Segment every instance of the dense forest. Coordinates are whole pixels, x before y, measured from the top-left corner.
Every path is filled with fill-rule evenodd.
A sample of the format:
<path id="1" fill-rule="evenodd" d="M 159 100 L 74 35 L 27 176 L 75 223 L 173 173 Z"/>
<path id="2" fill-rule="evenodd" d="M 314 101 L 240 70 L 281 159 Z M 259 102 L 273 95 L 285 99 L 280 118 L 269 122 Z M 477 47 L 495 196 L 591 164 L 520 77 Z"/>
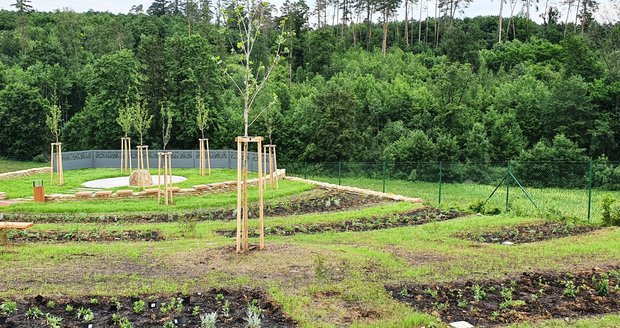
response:
<path id="1" fill-rule="evenodd" d="M 267 11 L 271 24 L 265 28 L 253 52 L 253 62 L 269 62 L 280 26 L 290 33 L 285 42 L 287 50 L 257 102 L 255 114 L 268 107 L 269 113 L 258 118 L 250 128 L 250 135 L 267 135 L 269 129 L 282 161 L 441 161 L 498 162 L 516 158 L 538 161 L 620 160 L 620 24 L 598 22 L 592 18 L 599 5 L 594 0 L 572 0 L 572 12 L 550 2 L 505 0 L 503 15 L 459 19 L 457 13 L 472 1 L 385 1 L 369 0 L 318 2 L 310 7 L 301 0 Z M 117 121 L 119 110 L 135 99 L 143 99 L 155 119 L 145 141 L 155 148 L 162 146 L 161 105 L 173 110 L 172 134 L 168 149 L 196 149 L 200 132 L 196 126 L 197 99 L 201 97 L 209 110 L 206 134 L 213 148 L 233 148 L 235 136 L 242 134 L 242 102 L 233 85 L 236 70 L 223 68 L 235 50 L 239 36 L 236 26 L 218 16 L 225 2 L 156 0 L 149 8 L 135 7 L 127 14 L 70 11 L 38 12 L 25 0 L 18 0 L 13 11 L 0 11 L 0 157 L 31 159 L 45 156 L 52 138 L 45 126 L 45 111 L 54 100 L 62 109 L 62 141 L 66 150 L 118 149 L 123 132 Z M 430 11 L 434 16 L 415 20 L 414 9 Z M 540 14 L 540 25 L 528 17 Z"/>

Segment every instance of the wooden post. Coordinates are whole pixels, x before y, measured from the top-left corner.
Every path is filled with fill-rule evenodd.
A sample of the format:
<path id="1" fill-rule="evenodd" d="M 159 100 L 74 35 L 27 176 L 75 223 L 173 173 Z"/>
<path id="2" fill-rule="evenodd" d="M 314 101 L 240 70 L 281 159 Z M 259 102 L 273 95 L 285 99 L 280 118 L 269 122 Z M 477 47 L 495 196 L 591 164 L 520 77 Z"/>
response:
<path id="1" fill-rule="evenodd" d="M 262 163 L 263 172 L 263 176 L 267 176 L 267 156 L 263 156 Z M 267 145 L 263 145 L 263 154 L 267 154 Z M 264 189 L 266 190 L 267 186 L 267 184 L 263 184 Z"/>
<path id="2" fill-rule="evenodd" d="M 171 166 L 172 160 L 172 152 L 168 152 L 168 166 L 169 182 L 170 202 L 170 204 L 174 205 L 174 201 L 172 187 L 172 164 Z"/>
<path id="3" fill-rule="evenodd" d="M 127 171 L 128 170 L 130 174 L 132 170 L 132 165 L 131 160 L 132 162 L 131 153 L 131 138 L 127 137 L 123 137 L 122 139 L 121 137 L 121 172 L 123 173 Z"/>
<path id="4" fill-rule="evenodd" d="M 149 172 L 150 169 L 148 156 L 149 156 L 148 150 L 148 146 L 142 145 L 137 146 L 138 159 L 137 163 L 138 165 L 137 170 L 139 171 L 138 182 L 138 187 L 144 189 L 147 183 L 144 180 L 148 175 L 140 171 L 144 171 Z"/>
<path id="5" fill-rule="evenodd" d="M 59 187 L 64 185 L 64 177 L 62 155 L 62 143 L 51 143 L 50 160 L 50 185 L 53 185 L 54 177 L 54 162 L 56 162 L 56 179 Z"/>
<path id="6" fill-rule="evenodd" d="M 259 201 L 259 250 L 263 250 L 265 248 L 264 233 L 264 221 L 263 214 L 264 210 L 263 195 L 264 190 L 263 189 L 262 161 L 262 148 L 261 146 L 262 140 L 258 138 L 257 143 L 258 159 L 258 179 Z"/>
<path id="7" fill-rule="evenodd" d="M 279 180 L 277 163 L 276 146 L 277 145 L 273 145 L 273 152 L 274 170 L 276 175 L 275 177 L 276 189 L 279 190 Z"/>
<path id="8" fill-rule="evenodd" d="M 211 174 L 211 169 L 210 156 L 209 143 L 209 139 L 206 139 L 206 156 L 208 168 L 208 173 L 210 177 Z"/>
<path id="9" fill-rule="evenodd" d="M 158 153 L 158 175 L 158 204 L 161 204 L 161 170 L 162 152 Z"/>
<path id="10" fill-rule="evenodd" d="M 199 172 L 200 176 L 204 176 L 205 175 L 204 166 L 204 148 L 203 139 L 199 139 Z"/>
<path id="11" fill-rule="evenodd" d="M 249 251 L 249 205 L 248 201 L 249 185 L 248 181 L 249 161 L 249 148 L 250 143 L 257 143 L 258 167 L 259 212 L 258 215 L 260 230 L 259 234 L 260 238 L 259 245 L 259 250 L 265 249 L 264 234 L 264 192 L 263 159 L 262 154 L 263 152 L 262 137 L 236 137 L 237 147 L 237 218 L 237 252 L 241 253 Z"/>
<path id="12" fill-rule="evenodd" d="M 271 143 L 269 146 L 268 144 L 269 150 L 269 156 L 268 154 L 269 160 L 269 170 L 270 186 L 272 190 L 274 187 L 274 183 L 273 164 L 272 147 Z"/>
<path id="13" fill-rule="evenodd" d="M 241 193 L 242 189 L 241 182 L 241 174 L 242 154 L 241 139 L 239 136 L 237 139 L 237 210 L 236 214 L 237 218 L 237 224 L 236 247 L 237 253 L 241 253 L 241 222 L 242 212 L 241 214 L 242 208 L 242 197 Z"/>

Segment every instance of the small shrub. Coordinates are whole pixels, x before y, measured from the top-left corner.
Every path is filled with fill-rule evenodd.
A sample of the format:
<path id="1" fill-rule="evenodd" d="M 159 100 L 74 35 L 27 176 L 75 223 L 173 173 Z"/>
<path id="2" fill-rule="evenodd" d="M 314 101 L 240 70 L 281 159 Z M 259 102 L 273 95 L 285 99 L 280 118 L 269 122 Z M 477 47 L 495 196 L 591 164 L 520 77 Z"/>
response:
<path id="1" fill-rule="evenodd" d="M 250 328 L 260 328 L 261 326 L 261 314 L 254 311 L 250 308 L 248 308 L 246 321 L 248 322 L 247 327 Z"/>
<path id="2" fill-rule="evenodd" d="M 601 275 L 601 279 L 597 279 L 595 275 L 594 277 L 593 275 L 592 280 L 594 284 L 597 295 L 602 296 L 608 296 L 609 294 L 609 280 L 607 275 Z"/>
<path id="3" fill-rule="evenodd" d="M 565 288 L 563 292 L 564 295 L 568 297 L 575 298 L 578 291 L 578 288 L 576 288 L 574 282 L 571 280 L 568 280 L 564 281 Z"/>
<path id="4" fill-rule="evenodd" d="M 606 197 L 602 200 L 603 218 L 603 224 L 607 226 L 620 226 L 620 202 L 610 197 Z"/>
<path id="5" fill-rule="evenodd" d="M 46 321 L 47 325 L 51 328 L 59 328 L 61 327 L 61 323 L 63 319 L 60 317 L 52 315 L 48 313 L 47 315 L 46 313 Z"/>
<path id="6" fill-rule="evenodd" d="M 126 317 L 122 317 L 118 322 L 120 328 L 134 328 L 134 326 L 132 322 Z"/>

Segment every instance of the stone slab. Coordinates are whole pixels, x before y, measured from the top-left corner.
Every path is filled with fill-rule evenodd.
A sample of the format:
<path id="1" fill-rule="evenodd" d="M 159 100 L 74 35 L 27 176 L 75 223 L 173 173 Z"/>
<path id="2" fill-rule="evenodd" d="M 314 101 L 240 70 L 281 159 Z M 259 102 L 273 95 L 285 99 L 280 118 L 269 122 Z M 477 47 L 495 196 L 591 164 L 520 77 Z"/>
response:
<path id="1" fill-rule="evenodd" d="M 107 198 L 111 196 L 112 195 L 112 191 L 99 191 L 95 192 L 95 197 L 100 198 Z"/>
<path id="2" fill-rule="evenodd" d="M 473 328 L 475 327 L 471 324 L 465 321 L 457 321 L 459 322 L 455 322 L 449 323 L 449 327 L 452 328 Z"/>

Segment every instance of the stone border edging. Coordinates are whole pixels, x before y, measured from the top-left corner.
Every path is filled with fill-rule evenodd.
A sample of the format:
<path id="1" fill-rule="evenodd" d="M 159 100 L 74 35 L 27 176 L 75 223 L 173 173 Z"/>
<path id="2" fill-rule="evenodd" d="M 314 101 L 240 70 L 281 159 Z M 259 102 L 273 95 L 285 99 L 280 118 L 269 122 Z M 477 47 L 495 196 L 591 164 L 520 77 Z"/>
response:
<path id="1" fill-rule="evenodd" d="M 119 190 L 113 193 L 110 191 L 97 191 L 90 192 L 84 191 L 73 194 L 51 194 L 45 196 L 46 201 L 73 201 L 99 199 L 124 199 L 137 198 L 156 197 L 158 193 L 158 188 L 151 188 L 138 192 L 134 192 L 130 190 Z M 237 187 L 237 181 L 226 181 L 217 183 L 193 186 L 192 188 L 185 188 L 173 187 L 173 192 L 177 195 L 193 195 L 219 193 L 224 192 L 235 191 Z M 286 169 L 278 169 L 274 177 L 281 179 L 286 177 Z M 248 185 L 258 185 L 258 178 L 248 180 Z M 262 178 L 267 184 L 270 176 L 268 175 Z"/>
<path id="2" fill-rule="evenodd" d="M 23 170 L 8 172 L 4 173 L 0 173 L 0 180 L 5 180 L 14 178 L 31 176 L 33 175 L 45 173 L 49 173 L 50 171 L 50 167 L 41 167 L 39 168 L 34 168 Z"/>
<path id="3" fill-rule="evenodd" d="M 388 199 L 413 203 L 422 203 L 424 199 L 418 198 L 413 198 L 400 195 L 380 192 L 372 190 L 355 187 L 337 185 L 318 181 L 289 176 L 285 176 L 284 179 L 292 181 L 303 182 L 316 185 L 322 187 L 330 189 L 334 189 L 342 191 L 351 192 L 360 194 Z"/>

